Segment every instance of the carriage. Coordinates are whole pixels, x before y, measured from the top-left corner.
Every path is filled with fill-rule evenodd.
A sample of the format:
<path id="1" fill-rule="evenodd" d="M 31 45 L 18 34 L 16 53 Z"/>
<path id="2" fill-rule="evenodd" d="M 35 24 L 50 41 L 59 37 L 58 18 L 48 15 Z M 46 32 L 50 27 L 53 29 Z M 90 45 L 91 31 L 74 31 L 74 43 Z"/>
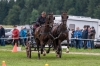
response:
<path id="1" fill-rule="evenodd" d="M 33 35 L 34 35 L 34 37 L 30 37 L 33 39 L 28 41 L 27 39 L 26 46 L 26 53 L 28 58 L 31 58 L 31 54 L 33 50 L 34 52 L 34 48 L 37 48 L 38 54 L 38 59 L 40 59 L 40 54 L 43 54 L 45 57 L 46 53 L 49 53 L 50 52 L 50 48 L 53 48 L 55 50 L 56 54 L 57 57 L 61 58 L 62 54 L 62 50 L 61 43 L 63 40 L 67 40 L 68 44 L 69 42 L 69 37 L 68 39 L 69 35 L 68 37 L 68 31 L 66 27 L 66 24 L 68 17 L 66 12 L 63 12 L 61 16 L 62 19 L 62 23 L 59 25 L 54 25 L 54 21 L 52 20 L 54 20 L 53 13 L 49 13 L 46 18 L 45 23 L 37 28 L 36 29 Z M 47 46 L 48 44 L 48 50 L 46 50 L 44 49 L 46 44 Z M 66 52 L 69 52 L 67 49 Z M 68 49 L 67 46 L 66 48 Z"/>

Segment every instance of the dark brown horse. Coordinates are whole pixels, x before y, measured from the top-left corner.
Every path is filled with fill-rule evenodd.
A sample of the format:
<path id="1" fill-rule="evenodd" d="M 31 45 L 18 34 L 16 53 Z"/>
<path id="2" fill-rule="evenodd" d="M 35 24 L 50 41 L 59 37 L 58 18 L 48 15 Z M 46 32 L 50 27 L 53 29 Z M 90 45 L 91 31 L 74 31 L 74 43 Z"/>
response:
<path id="1" fill-rule="evenodd" d="M 62 23 L 59 25 L 54 26 L 52 30 L 52 33 L 55 38 L 54 42 L 53 40 L 54 47 L 56 51 L 58 57 L 61 57 L 62 48 L 61 47 L 61 42 L 65 40 L 67 40 L 68 46 L 69 44 L 69 34 L 68 36 L 69 33 L 66 26 L 68 26 L 66 24 L 68 17 L 66 12 L 63 12 L 61 16 L 62 20 Z M 67 46 L 67 51 L 65 52 L 69 52 L 69 51 Z"/>
<path id="2" fill-rule="evenodd" d="M 45 23 L 41 26 L 37 28 L 36 29 L 34 35 L 36 41 L 38 53 L 38 57 L 40 60 L 40 53 L 39 48 L 41 48 L 41 54 L 45 55 L 45 53 L 46 53 L 44 49 L 45 45 L 46 43 L 47 45 L 47 43 L 50 39 L 51 38 L 50 33 L 52 24 L 51 24 L 53 21 L 53 14 L 49 13 L 51 14 L 47 14 L 49 15 L 46 17 Z"/>
<path id="3" fill-rule="evenodd" d="M 67 44 L 68 44 L 66 51 L 68 54 L 69 50 L 68 48 L 69 46 L 69 32 L 68 28 L 66 24 L 68 17 L 66 12 L 63 12 L 61 16 L 62 20 L 62 22 L 60 26 L 59 26 L 61 31 L 58 37 L 59 45 L 62 41 L 67 40 Z"/>

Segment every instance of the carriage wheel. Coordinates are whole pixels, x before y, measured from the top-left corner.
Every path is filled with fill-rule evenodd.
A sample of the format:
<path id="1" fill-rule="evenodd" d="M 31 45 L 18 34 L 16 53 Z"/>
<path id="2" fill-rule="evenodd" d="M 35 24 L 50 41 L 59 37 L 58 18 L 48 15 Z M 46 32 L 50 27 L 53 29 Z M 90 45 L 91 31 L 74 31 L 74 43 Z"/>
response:
<path id="1" fill-rule="evenodd" d="M 26 54 L 28 58 L 28 43 L 26 43 Z"/>
<path id="2" fill-rule="evenodd" d="M 31 58 L 31 47 L 29 41 L 26 46 L 26 51 L 28 59 L 29 58 Z"/>
<path id="3" fill-rule="evenodd" d="M 29 49 L 28 54 L 28 58 L 31 58 L 31 47 L 29 43 L 29 46 L 28 51 Z"/>

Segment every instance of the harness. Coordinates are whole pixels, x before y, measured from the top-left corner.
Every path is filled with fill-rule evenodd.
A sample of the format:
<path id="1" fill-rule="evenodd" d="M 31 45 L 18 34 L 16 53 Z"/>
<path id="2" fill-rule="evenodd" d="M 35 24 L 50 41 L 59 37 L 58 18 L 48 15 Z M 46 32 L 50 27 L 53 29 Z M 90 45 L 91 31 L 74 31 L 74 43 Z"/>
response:
<path id="1" fill-rule="evenodd" d="M 57 35 L 59 36 L 54 38 L 57 39 L 62 35 L 60 34 L 62 34 L 66 32 L 69 32 L 68 29 L 64 31 L 61 31 L 59 35 Z M 60 26 L 58 26 L 57 31 L 59 27 Z"/>
<path id="2" fill-rule="evenodd" d="M 59 37 L 54 38 L 57 39 L 62 35 L 60 34 L 62 34 L 66 32 L 70 32 L 68 30 L 60 32 L 61 33 L 57 36 Z"/>

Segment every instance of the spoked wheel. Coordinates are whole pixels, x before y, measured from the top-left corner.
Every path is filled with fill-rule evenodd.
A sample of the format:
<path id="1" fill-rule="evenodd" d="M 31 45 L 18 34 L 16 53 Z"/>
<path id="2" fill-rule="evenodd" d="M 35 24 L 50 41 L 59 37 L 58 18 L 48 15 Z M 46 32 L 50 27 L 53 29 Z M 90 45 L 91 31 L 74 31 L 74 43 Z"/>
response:
<path id="1" fill-rule="evenodd" d="M 31 58 L 31 46 L 29 44 L 28 51 L 28 58 Z"/>
<path id="2" fill-rule="evenodd" d="M 26 45 L 26 53 L 28 58 L 31 58 L 31 47 L 29 41 Z"/>

